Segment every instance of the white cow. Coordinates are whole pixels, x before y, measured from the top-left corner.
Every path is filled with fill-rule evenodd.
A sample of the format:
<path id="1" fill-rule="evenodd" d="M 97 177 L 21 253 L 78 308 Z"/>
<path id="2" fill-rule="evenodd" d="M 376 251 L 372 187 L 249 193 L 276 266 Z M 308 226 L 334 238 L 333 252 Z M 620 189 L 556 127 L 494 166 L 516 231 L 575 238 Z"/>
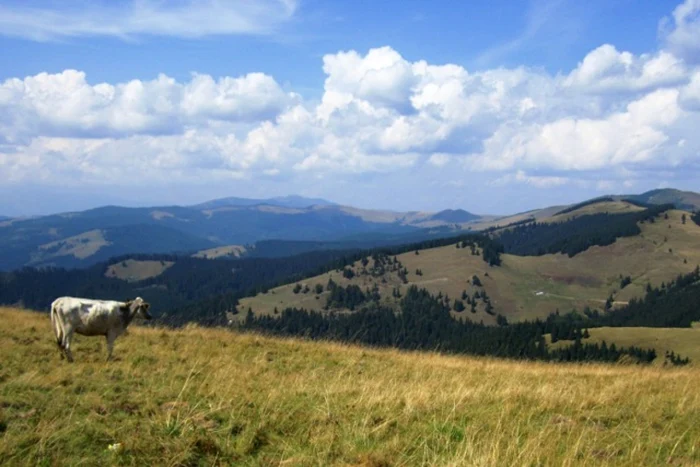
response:
<path id="1" fill-rule="evenodd" d="M 151 319 L 147 309 L 151 306 L 140 297 L 125 302 L 97 300 L 69 297 L 62 297 L 53 301 L 51 308 L 51 319 L 57 343 L 63 355 L 72 363 L 73 359 L 70 347 L 74 332 L 88 336 L 105 336 L 107 341 L 108 360 L 112 358 L 113 345 L 116 338 L 124 333 L 131 321 L 136 317 Z"/>

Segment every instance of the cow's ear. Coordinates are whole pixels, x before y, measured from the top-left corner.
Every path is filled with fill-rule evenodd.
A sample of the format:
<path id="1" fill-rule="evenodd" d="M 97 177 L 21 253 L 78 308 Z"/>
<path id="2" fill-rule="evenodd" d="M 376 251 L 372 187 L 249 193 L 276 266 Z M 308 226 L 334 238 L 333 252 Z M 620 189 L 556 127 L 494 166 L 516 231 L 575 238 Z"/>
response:
<path id="1" fill-rule="evenodd" d="M 144 301 L 143 306 L 145 310 L 148 310 L 150 308 L 150 304 L 149 303 L 145 303 Z"/>

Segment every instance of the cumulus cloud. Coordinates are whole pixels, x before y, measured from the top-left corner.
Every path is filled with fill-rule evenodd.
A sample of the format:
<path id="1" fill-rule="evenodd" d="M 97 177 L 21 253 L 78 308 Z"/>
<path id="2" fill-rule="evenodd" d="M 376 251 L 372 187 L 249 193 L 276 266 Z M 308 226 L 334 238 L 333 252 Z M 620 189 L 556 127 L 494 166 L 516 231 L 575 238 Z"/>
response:
<path id="1" fill-rule="evenodd" d="M 652 55 L 645 54 L 640 56 L 635 56 L 629 52 L 619 52 L 613 45 L 605 44 L 590 52 L 564 80 L 564 85 L 585 93 L 594 93 L 603 91 L 630 92 L 677 84 L 687 79 L 687 70 L 682 60 L 665 51 Z"/>
<path id="2" fill-rule="evenodd" d="M 663 19 L 660 24 L 660 32 L 667 48 L 671 51 L 689 62 L 700 63 L 700 0 L 685 0 L 682 4 L 678 5 L 674 10 L 671 16 Z"/>
<path id="3" fill-rule="evenodd" d="M 605 118 L 599 119 L 569 117 L 545 123 L 534 123 L 530 125 L 503 126 L 485 141 L 485 151 L 473 157 L 473 162 L 477 168 L 502 170 L 517 167 L 550 168 L 564 170 L 590 170 L 630 163 L 644 162 L 654 157 L 656 150 L 669 139 L 664 130 L 675 122 L 681 113 L 678 103 L 678 90 L 664 89 L 655 91 L 627 105 L 625 111 L 611 114 Z"/>
<path id="4" fill-rule="evenodd" d="M 459 178 L 454 169 L 467 173 L 492 172 L 499 183 L 519 183 L 541 188 L 563 186 L 575 179 L 604 181 L 600 190 L 667 170 L 669 179 L 682 171 L 686 176 L 700 165 L 700 69 L 670 48 L 638 55 L 605 44 L 589 52 L 573 70 L 555 75 L 524 67 L 470 71 L 460 65 L 409 61 L 391 47 L 374 48 L 364 53 L 351 50 L 325 55 L 321 64 L 325 77 L 323 93 L 319 101 L 306 101 L 299 95 L 284 91 L 272 76 L 253 72 L 240 76 L 217 78 L 199 73 L 182 82 L 166 76 L 120 83 L 91 83 L 85 73 L 75 70 L 10 79 L 0 85 L 0 177 L 17 182 L 24 180 L 128 180 L 132 183 L 215 180 L 269 178 L 308 180 L 331 174 L 404 173 L 430 170 L 431 176 L 443 172 L 447 180 Z M 140 178 L 128 177 L 131 170 L 139 171 Z M 54 174 L 70 174 L 70 178 L 57 178 Z M 690 24 L 687 12 L 683 24 Z"/>
<path id="5" fill-rule="evenodd" d="M 134 80 L 113 85 L 106 83 L 92 85 L 87 82 L 85 73 L 74 70 L 66 70 L 57 74 L 42 73 L 22 79 L 9 79 L 0 85 L 0 129 L 7 142 L 20 142 L 37 135 L 67 137 L 88 137 L 124 136 L 132 134 L 163 134 L 180 133 L 188 126 L 197 124 L 201 125 L 208 120 L 253 121 L 272 119 L 295 101 L 296 95 L 284 92 L 272 77 L 259 73 L 253 73 L 237 78 L 223 78 L 216 81 L 209 75 L 194 75 L 188 83 L 179 83 L 163 74 L 150 81 Z"/>
<path id="6" fill-rule="evenodd" d="M 268 34 L 292 18 L 297 8 L 297 0 L 257 0 L 253 2 L 242 0 L 225 1 L 209 0 L 182 0 L 175 2 L 167 2 L 156 0 L 134 0 L 119 2 L 101 0 L 89 2 L 53 2 L 49 1 L 12 3 L 0 6 L 0 34 L 20 37 L 41 41 L 83 36 L 112 36 L 127 38 L 144 35 L 185 37 L 192 38 L 214 35 L 239 34 Z"/>

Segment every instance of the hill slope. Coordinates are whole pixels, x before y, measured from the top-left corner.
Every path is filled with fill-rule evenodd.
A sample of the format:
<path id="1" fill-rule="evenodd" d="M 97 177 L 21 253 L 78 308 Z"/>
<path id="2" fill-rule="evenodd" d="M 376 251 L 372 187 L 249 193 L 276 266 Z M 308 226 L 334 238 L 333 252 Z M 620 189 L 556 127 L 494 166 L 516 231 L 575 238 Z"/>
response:
<path id="1" fill-rule="evenodd" d="M 479 255 L 475 255 L 467 248 L 457 248 L 453 245 L 397 255 L 397 259 L 407 271 L 407 281 L 404 285 L 396 272 L 388 272 L 377 277 L 363 273 L 363 265 L 358 261 L 352 267 L 355 275 L 349 279 L 336 270 L 298 283 L 303 286 L 307 285 L 313 290 L 318 283 L 324 287 L 331 278 L 342 286 L 354 284 L 365 290 L 377 286 L 384 301 L 395 301 L 392 292 L 394 288 L 406 289 L 412 285 L 427 289 L 434 294 L 442 293 L 453 299 L 462 297 L 464 291 L 472 298 L 476 292 L 486 291 L 494 308 L 493 314 L 486 313 L 485 304 L 479 300 L 475 313 L 463 312 L 453 314 L 477 322 L 496 323 L 496 314 L 502 314 L 512 321 L 545 317 L 558 309 L 564 312 L 575 308 L 582 309 L 586 306 L 601 308 L 612 293 L 616 302 L 625 303 L 631 298 L 642 296 L 647 283 L 657 286 L 674 278 L 679 274 L 691 272 L 700 262 L 700 227 L 690 220 L 687 213 L 677 210 L 668 211 L 668 220 L 662 214 L 656 222 L 640 224 L 641 234 L 633 237 L 620 238 L 611 245 L 592 247 L 572 257 L 562 254 L 550 254 L 539 256 L 502 255 L 502 264 L 498 267 L 488 266 Z M 295 282 L 241 301 L 239 308 L 242 312 L 251 307 L 254 313 L 269 314 L 276 308 L 297 307 L 321 311 L 329 293 L 325 291 L 318 296 L 311 291 L 307 293 L 294 293 Z M 621 277 L 629 275 L 632 283 L 621 289 Z M 471 281 L 475 274 L 483 285 L 475 287 Z M 686 213 L 686 223 L 681 221 Z"/>
<path id="2" fill-rule="evenodd" d="M 691 211 L 700 209 L 700 194 L 694 192 L 677 190 L 677 189 L 666 188 L 653 190 L 637 195 L 630 195 L 622 196 L 619 198 L 629 199 L 648 204 L 674 204 L 676 208 Z"/>
<path id="3" fill-rule="evenodd" d="M 128 464 L 363 465 L 567 465 L 577 463 L 639 465 L 693 465 L 700 462 L 697 442 L 700 438 L 700 393 L 688 390 L 700 385 L 700 372 L 688 368 L 671 370 L 618 366 L 537 364 L 368 349 L 334 344 L 275 339 L 193 327 L 177 331 L 135 328 L 116 342 L 117 361 L 105 364 L 103 339 L 78 337 L 75 347 L 76 364 L 60 363 L 47 316 L 1 308 L 0 347 L 0 462 L 4 465 L 49 464 Z M 116 450 L 107 447 L 120 442 Z"/>

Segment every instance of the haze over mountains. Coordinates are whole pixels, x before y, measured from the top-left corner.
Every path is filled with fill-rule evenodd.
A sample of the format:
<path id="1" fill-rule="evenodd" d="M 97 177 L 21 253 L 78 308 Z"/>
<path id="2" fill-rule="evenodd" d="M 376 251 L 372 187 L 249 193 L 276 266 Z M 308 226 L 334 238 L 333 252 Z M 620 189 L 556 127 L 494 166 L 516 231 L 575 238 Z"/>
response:
<path id="1" fill-rule="evenodd" d="M 9 270 L 25 266 L 51 266 L 74 267 L 88 266 L 115 256 L 131 253 L 193 252 L 228 245 L 253 245 L 257 242 L 272 240 L 312 242 L 295 246 L 289 253 L 325 248 L 405 243 L 465 230 L 478 230 L 496 225 L 504 225 L 524 219 L 553 215 L 561 206 L 541 209 L 504 217 L 477 215 L 461 209 L 435 212 L 403 212 L 362 209 L 338 205 L 326 200 L 288 196 L 268 199 L 223 198 L 191 206 L 165 206 L 133 208 L 106 206 L 79 212 L 66 213 L 30 218 L 5 219 L 0 225 L 0 269 Z M 650 204 L 672 203 L 679 209 L 693 210 L 700 207 L 700 194 L 663 188 L 638 195 L 616 196 Z"/>

